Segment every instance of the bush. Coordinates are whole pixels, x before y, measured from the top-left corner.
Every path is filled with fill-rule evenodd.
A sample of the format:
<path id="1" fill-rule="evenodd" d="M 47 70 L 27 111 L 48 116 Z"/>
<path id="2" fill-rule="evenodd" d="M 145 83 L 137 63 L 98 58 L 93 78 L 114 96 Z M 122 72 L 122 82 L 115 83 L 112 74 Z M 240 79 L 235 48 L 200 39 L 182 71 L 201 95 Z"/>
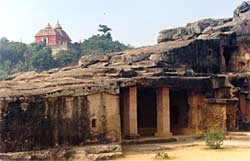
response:
<path id="1" fill-rule="evenodd" d="M 209 131 L 205 136 L 206 146 L 207 144 L 210 148 L 214 149 L 218 149 L 223 145 L 224 137 L 224 132 L 220 130 L 211 130 L 213 131 Z"/>
<path id="2" fill-rule="evenodd" d="M 160 152 L 155 155 L 155 159 L 160 160 L 167 160 L 171 158 L 169 157 L 167 152 Z"/>

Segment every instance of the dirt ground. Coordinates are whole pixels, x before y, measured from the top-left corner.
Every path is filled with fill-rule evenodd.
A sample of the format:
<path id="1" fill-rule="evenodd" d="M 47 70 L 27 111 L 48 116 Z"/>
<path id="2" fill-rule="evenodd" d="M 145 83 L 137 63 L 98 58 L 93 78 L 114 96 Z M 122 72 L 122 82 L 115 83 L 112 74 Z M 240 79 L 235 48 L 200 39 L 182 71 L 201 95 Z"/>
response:
<path id="1" fill-rule="evenodd" d="M 172 144 L 156 144 L 134 145 L 129 145 L 124 147 L 124 158 L 117 159 L 117 161 L 150 161 L 157 160 L 153 158 L 157 153 L 162 151 L 167 152 L 170 158 L 169 160 L 178 161 L 250 161 L 250 141 L 225 141 L 222 149 L 216 150 L 209 149 L 202 141 L 196 141 L 196 142 Z"/>

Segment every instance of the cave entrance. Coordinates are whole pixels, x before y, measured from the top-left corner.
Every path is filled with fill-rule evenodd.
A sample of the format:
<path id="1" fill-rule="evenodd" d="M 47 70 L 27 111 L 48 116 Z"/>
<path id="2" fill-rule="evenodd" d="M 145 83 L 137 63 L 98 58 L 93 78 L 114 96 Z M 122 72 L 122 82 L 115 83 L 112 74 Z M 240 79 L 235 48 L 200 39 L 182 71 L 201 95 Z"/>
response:
<path id="1" fill-rule="evenodd" d="M 188 133 L 188 123 L 189 117 L 188 112 L 189 114 L 189 109 L 187 93 L 186 91 L 177 91 L 171 90 L 170 93 L 170 128 L 173 135 L 180 134 L 184 134 Z"/>
<path id="2" fill-rule="evenodd" d="M 221 66 L 223 69 L 221 70 L 226 71 L 230 71 L 230 63 L 232 56 L 233 53 L 237 50 L 238 50 L 238 47 L 236 46 L 223 46 L 222 49 L 222 59 Z"/>
<path id="3" fill-rule="evenodd" d="M 229 47 L 224 47 L 223 55 L 225 62 L 226 67 L 228 67 L 230 59 L 231 59 L 231 50 L 233 50 Z"/>
<path id="4" fill-rule="evenodd" d="M 156 90 L 152 88 L 138 88 L 137 95 L 137 114 L 138 130 L 138 134 L 141 136 L 154 136 L 156 132 L 157 126 L 157 114 L 156 95 Z"/>

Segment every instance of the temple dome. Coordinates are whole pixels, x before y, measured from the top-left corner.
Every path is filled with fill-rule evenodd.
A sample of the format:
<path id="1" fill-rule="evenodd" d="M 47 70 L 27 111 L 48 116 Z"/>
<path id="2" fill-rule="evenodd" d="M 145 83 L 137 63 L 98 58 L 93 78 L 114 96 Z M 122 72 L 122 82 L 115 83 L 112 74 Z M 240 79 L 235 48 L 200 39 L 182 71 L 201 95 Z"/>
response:
<path id="1" fill-rule="evenodd" d="M 54 36 L 59 37 L 63 39 L 63 41 L 67 41 L 70 42 L 71 40 L 67 33 L 64 31 L 58 21 L 55 27 L 56 28 L 51 27 L 51 26 L 48 22 L 48 24 L 45 28 L 40 30 L 36 33 L 35 37 L 39 37 Z"/>
<path id="2" fill-rule="evenodd" d="M 57 23 L 55 27 L 55 29 L 62 29 L 61 25 L 60 24 L 58 20 Z"/>
<path id="3" fill-rule="evenodd" d="M 38 31 L 35 36 L 47 36 L 56 35 L 56 33 L 52 27 L 51 27 L 49 23 L 48 24 L 45 28 Z"/>

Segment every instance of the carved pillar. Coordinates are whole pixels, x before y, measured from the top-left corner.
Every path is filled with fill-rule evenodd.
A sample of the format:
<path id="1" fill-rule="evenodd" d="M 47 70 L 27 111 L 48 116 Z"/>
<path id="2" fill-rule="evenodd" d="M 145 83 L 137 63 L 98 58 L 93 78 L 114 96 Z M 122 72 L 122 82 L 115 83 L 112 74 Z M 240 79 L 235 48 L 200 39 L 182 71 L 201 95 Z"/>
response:
<path id="1" fill-rule="evenodd" d="M 55 147 L 59 145 L 59 121 L 58 121 L 60 116 L 59 115 L 59 109 L 58 105 L 56 105 L 57 98 L 55 97 L 51 97 L 46 100 L 47 103 L 45 104 L 46 108 L 50 108 L 51 112 L 50 116 L 51 118 L 51 123 L 53 124 L 52 128 L 53 126 L 52 133 L 53 137 L 53 141 L 51 141 L 53 145 L 54 147 L 55 145 Z"/>
<path id="2" fill-rule="evenodd" d="M 138 135 L 137 118 L 137 88 L 135 87 L 130 87 L 124 94 L 124 130 L 124 136 L 128 138 L 136 138 Z"/>
<path id="3" fill-rule="evenodd" d="M 0 151 L 5 151 L 5 147 L 2 142 L 2 135 L 4 132 L 4 123 L 3 114 L 4 116 L 3 111 L 4 106 L 5 108 L 5 103 L 2 101 L 0 101 Z"/>
<path id="4" fill-rule="evenodd" d="M 169 89 L 165 87 L 163 87 L 157 90 L 157 133 L 154 135 L 161 137 L 170 136 L 173 134 L 170 131 L 170 104 L 169 93 Z"/>
<path id="5" fill-rule="evenodd" d="M 4 101 L 0 101 L 0 121 L 3 121 L 3 114 L 4 116 L 3 112 L 4 110 L 2 109 L 4 109 L 6 104 L 5 103 Z"/>
<path id="6" fill-rule="evenodd" d="M 4 108 L 4 104 L 3 101 L 0 101 L 0 121 L 2 118 L 3 113 L 2 115 L 2 109 Z"/>

